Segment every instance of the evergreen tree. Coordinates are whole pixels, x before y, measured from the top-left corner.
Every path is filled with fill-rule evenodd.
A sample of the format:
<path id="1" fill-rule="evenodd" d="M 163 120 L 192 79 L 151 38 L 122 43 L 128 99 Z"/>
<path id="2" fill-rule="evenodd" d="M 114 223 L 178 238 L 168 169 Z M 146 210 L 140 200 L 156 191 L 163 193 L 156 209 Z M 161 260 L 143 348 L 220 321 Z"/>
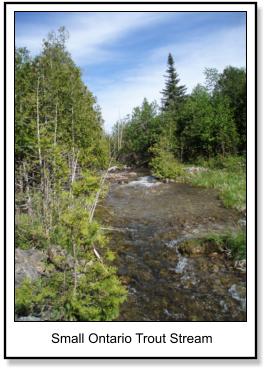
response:
<path id="1" fill-rule="evenodd" d="M 169 109 L 178 109 L 180 105 L 180 103 L 184 100 L 186 91 L 186 87 L 183 85 L 179 85 L 180 80 L 176 71 L 175 66 L 174 60 L 171 54 L 172 53 L 169 53 L 168 58 L 168 67 L 166 71 L 168 75 L 165 75 L 166 81 L 165 85 L 166 84 L 165 88 L 161 92 L 163 96 L 162 101 L 162 107 L 164 111 L 168 110 Z"/>

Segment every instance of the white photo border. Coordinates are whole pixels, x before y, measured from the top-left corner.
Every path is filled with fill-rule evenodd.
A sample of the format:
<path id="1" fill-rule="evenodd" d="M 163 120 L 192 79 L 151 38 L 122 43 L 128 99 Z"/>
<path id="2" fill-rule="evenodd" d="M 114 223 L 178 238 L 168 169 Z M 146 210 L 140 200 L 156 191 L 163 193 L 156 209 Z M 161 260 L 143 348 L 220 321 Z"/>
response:
<path id="1" fill-rule="evenodd" d="M 9 359 L 171 359 L 257 359 L 257 2 L 139 2 L 29 2 L 4 2 L 4 76 L 4 174 L 5 178 L 4 193 L 4 230 L 5 234 L 4 263 L 4 300 L 5 304 L 4 323 L 4 358 Z M 83 12 L 132 12 L 136 11 L 149 12 L 159 11 L 178 12 L 184 11 L 195 12 L 220 12 L 225 11 L 247 13 L 246 37 L 247 108 L 247 299 L 247 317 L 245 322 L 230 322 L 226 321 L 200 322 L 133 321 L 89 322 L 19 322 L 14 320 L 15 263 L 14 252 L 14 133 L 14 60 L 15 34 L 15 13 L 20 11 Z M 55 332 L 64 335 L 74 335 L 91 332 L 99 334 L 122 335 L 135 335 L 135 333 L 142 332 L 147 335 L 180 332 L 185 335 L 213 335 L 213 345 L 175 344 L 159 344 L 145 345 L 136 343 L 116 345 L 85 344 L 81 345 L 56 345 L 51 342 L 51 335 Z M 248 247 L 256 249 L 248 250 Z"/>

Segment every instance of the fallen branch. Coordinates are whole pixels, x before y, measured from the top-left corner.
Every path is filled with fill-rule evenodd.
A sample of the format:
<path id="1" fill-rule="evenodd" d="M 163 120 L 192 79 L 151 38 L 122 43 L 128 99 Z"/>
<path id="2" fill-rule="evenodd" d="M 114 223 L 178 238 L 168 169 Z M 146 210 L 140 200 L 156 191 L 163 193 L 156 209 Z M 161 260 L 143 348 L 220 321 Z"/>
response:
<path id="1" fill-rule="evenodd" d="M 98 191 L 97 191 L 95 199 L 92 206 L 90 210 L 90 215 L 89 220 L 90 224 L 92 222 L 96 207 L 98 203 L 99 197 L 104 184 L 105 180 L 106 179 L 109 172 L 109 169 L 112 161 L 112 157 L 110 160 L 110 162 L 105 174 L 102 177 L 100 182 L 100 186 Z"/>
<path id="2" fill-rule="evenodd" d="M 102 262 L 102 259 L 100 255 L 94 245 L 93 246 L 93 251 L 96 257 Z"/>

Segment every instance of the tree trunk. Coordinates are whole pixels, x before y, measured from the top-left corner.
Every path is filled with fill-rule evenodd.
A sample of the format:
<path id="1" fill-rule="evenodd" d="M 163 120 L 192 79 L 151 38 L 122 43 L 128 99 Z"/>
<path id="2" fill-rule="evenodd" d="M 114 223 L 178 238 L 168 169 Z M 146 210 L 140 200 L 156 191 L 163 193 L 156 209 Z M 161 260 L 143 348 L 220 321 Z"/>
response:
<path id="1" fill-rule="evenodd" d="M 28 175 L 25 164 L 25 162 L 23 162 L 23 172 L 25 184 L 25 188 L 27 199 L 27 208 L 29 216 L 32 218 L 33 214 L 32 206 L 32 202 L 31 197 L 29 184 Z"/>
<path id="2" fill-rule="evenodd" d="M 57 121 L 58 109 L 58 105 L 56 102 L 55 113 L 55 119 L 54 134 L 54 147 L 56 146 L 57 142 Z"/>
<path id="3" fill-rule="evenodd" d="M 73 258 L 74 256 L 74 284 L 73 293 L 74 297 L 76 295 L 77 287 L 77 258 L 76 243 L 74 242 L 74 238 L 72 238 Z"/>
<path id="4" fill-rule="evenodd" d="M 40 126 L 39 109 L 39 89 L 40 81 L 39 76 L 37 80 L 36 97 L 36 116 L 37 134 L 38 154 L 39 158 L 40 171 L 41 173 L 42 165 L 42 158 L 40 140 Z"/>

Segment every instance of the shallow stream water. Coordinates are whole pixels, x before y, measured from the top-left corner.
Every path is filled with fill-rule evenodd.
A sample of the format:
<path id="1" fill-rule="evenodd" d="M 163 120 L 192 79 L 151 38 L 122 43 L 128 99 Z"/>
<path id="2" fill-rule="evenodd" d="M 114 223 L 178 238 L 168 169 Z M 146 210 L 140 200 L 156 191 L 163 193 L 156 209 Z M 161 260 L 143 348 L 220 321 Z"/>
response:
<path id="1" fill-rule="evenodd" d="M 223 207 L 217 196 L 217 192 L 213 190 L 195 187 L 184 184 L 159 182 L 151 176 L 141 174 L 129 180 L 128 184 L 118 184 L 115 180 L 111 184 L 109 194 L 98 209 L 97 214 L 101 219 L 102 223 L 106 226 L 110 241 L 110 247 L 115 251 L 117 258 L 115 264 L 118 269 L 118 274 L 128 290 L 128 300 L 121 306 L 120 321 L 242 321 L 246 319 L 246 275 L 234 268 L 232 260 L 227 257 L 225 253 L 214 252 L 204 255 L 183 255 L 180 251 L 180 244 L 185 240 L 193 238 L 199 238 L 210 232 L 223 232 L 236 230 L 240 216 L 237 212 Z"/>

